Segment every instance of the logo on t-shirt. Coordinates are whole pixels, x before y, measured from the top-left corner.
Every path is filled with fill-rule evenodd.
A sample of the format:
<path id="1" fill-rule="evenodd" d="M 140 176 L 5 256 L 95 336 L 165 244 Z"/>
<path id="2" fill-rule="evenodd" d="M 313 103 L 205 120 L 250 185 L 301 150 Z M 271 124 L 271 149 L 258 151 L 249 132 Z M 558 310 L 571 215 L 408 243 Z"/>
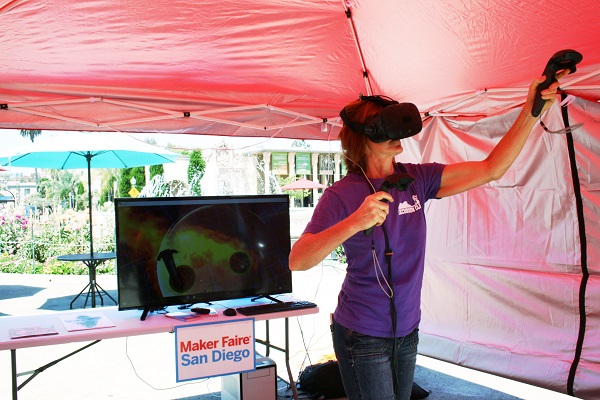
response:
<path id="1" fill-rule="evenodd" d="M 398 215 L 413 213 L 421 209 L 421 203 L 417 195 L 413 195 L 412 198 L 415 204 L 411 205 L 406 201 L 405 201 L 399 204 L 398 209 Z"/>

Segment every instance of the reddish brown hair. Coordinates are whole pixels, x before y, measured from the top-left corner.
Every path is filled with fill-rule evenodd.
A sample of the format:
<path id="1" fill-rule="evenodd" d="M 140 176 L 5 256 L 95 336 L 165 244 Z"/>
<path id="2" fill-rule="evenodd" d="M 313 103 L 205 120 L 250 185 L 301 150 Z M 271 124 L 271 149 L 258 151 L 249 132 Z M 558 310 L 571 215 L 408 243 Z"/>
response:
<path id="1" fill-rule="evenodd" d="M 352 130 L 345 124 L 340 131 L 338 138 L 340 139 L 345 164 L 348 172 L 360 172 L 361 168 L 366 171 L 366 144 L 369 139 L 363 134 Z M 362 123 L 370 117 L 379 113 L 382 108 L 381 106 L 371 101 L 357 100 L 348 104 L 345 108 L 347 114 L 353 122 Z"/>

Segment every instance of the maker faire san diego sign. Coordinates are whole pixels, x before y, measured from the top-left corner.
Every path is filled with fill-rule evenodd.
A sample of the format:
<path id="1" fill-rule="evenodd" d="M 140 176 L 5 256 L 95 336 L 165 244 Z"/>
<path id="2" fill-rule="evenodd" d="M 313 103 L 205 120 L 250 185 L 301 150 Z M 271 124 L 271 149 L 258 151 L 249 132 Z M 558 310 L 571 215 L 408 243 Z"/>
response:
<path id="1" fill-rule="evenodd" d="M 177 382 L 201 378 L 245 372 L 255 370 L 254 333 L 254 319 L 244 319 L 230 322 L 179 326 L 175 327 L 176 361 Z"/>

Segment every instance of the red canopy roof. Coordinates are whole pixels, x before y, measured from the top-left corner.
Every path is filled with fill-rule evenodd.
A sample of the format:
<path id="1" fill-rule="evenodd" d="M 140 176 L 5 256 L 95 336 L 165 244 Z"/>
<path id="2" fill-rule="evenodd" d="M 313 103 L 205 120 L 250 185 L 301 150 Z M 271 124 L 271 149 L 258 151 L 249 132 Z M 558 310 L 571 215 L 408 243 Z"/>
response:
<path id="1" fill-rule="evenodd" d="M 547 60 L 558 50 L 572 47 L 585 55 L 578 74 L 566 79 L 563 89 L 591 100 L 599 100 L 600 49 L 598 43 L 598 9 L 595 0 L 579 1 L 572 5 L 551 1 L 492 0 L 484 3 L 460 0 L 428 1 L 277 1 L 273 0 L 219 1 L 174 0 L 167 4 L 142 0 L 122 2 L 97 2 L 70 0 L 49 2 L 31 1 L 8 1 L 0 6 L 0 128 L 158 132 L 248 136 L 271 136 L 313 139 L 335 138 L 340 108 L 360 93 L 385 94 L 398 100 L 414 102 L 422 112 L 476 115 L 487 114 L 522 103 L 526 87 L 535 76 L 540 75 Z M 323 119 L 334 126 L 334 132 L 320 130 Z"/>

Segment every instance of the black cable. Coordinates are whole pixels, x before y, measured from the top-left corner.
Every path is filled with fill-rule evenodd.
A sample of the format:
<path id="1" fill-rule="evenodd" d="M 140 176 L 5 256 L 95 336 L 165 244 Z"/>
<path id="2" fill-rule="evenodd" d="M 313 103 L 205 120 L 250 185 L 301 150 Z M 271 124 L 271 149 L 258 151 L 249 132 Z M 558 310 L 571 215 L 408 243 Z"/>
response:
<path id="1" fill-rule="evenodd" d="M 397 317 L 394 299 L 395 298 L 393 281 L 392 278 L 392 264 L 391 260 L 393 253 L 390 247 L 388 235 L 384 225 L 385 221 L 381 226 L 384 235 L 385 243 L 385 254 L 388 266 L 387 282 L 391 289 L 390 304 L 390 310 L 393 335 L 393 345 L 391 358 L 394 396 L 397 400 L 398 389 L 397 380 L 398 370 L 396 357 L 397 343 L 396 333 L 397 331 Z M 401 163 L 397 163 L 402 172 L 406 173 L 406 169 Z M 374 241 L 372 239 L 372 251 L 375 252 Z M 365 173 L 365 178 L 369 184 L 371 184 Z M 372 184 L 371 187 L 375 191 Z"/>
<path id="2" fill-rule="evenodd" d="M 383 224 L 380 226 L 382 227 L 385 240 L 385 253 L 388 266 L 388 282 L 392 289 L 392 295 L 390 298 L 390 306 L 391 320 L 393 332 L 392 363 L 392 372 L 394 393 L 394 397 L 398 399 L 398 387 L 397 383 L 398 377 L 398 370 L 396 357 L 397 345 L 397 340 L 396 336 L 397 328 L 397 316 L 394 298 L 395 300 L 394 286 L 392 278 L 392 263 L 391 261 L 393 253 L 390 247 L 387 232 Z"/>
<path id="3" fill-rule="evenodd" d="M 587 263 L 587 246 L 585 225 L 583 203 L 574 147 L 574 142 L 568 118 L 568 110 L 566 106 L 562 106 L 562 113 L 564 124 L 566 128 L 566 134 L 568 153 L 570 162 L 572 179 L 576 204 L 576 209 L 578 218 L 578 222 L 580 242 L 582 278 L 579 291 L 579 330 L 575 353 L 569 372 L 567 384 L 567 393 L 574 397 L 574 381 L 580 359 L 585 338 L 586 322 L 586 291 L 589 274 Z M 562 96 L 564 100 L 565 95 L 563 92 Z"/>

